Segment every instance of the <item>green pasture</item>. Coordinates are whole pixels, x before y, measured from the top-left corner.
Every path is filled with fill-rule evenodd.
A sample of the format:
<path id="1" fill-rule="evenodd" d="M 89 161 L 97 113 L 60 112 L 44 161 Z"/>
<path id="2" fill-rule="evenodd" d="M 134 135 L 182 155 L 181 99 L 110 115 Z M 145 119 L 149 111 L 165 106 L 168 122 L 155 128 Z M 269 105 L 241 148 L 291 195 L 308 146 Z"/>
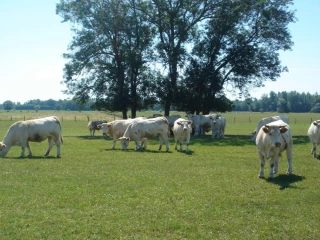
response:
<path id="1" fill-rule="evenodd" d="M 320 239 L 320 183 L 319 178 L 320 160 L 313 158 L 310 152 L 311 146 L 306 134 L 312 120 L 320 119 L 320 114 L 288 114 L 294 139 L 293 160 L 293 174 L 289 176 L 285 175 L 287 167 L 286 155 L 284 152 L 279 165 L 279 172 L 273 180 L 259 179 L 258 175 L 260 166 L 255 146 L 250 135 L 260 118 L 279 114 L 275 113 L 228 113 L 222 114 L 227 118 L 226 139 L 212 139 L 210 133 L 202 137 L 191 137 L 190 154 L 174 150 L 173 137 L 170 138 L 170 152 L 158 151 L 158 139 L 149 140 L 147 150 L 143 151 L 134 151 L 134 143 L 130 143 L 128 151 L 120 151 L 120 142 L 116 143 L 116 150 L 110 150 L 112 143 L 110 137 L 103 137 L 100 131 L 96 132 L 96 136 L 90 137 L 87 127 L 88 119 L 106 119 L 111 122 L 115 116 L 97 112 L 29 112 L 0 112 L 0 140 L 2 140 L 10 125 L 19 120 L 52 115 L 59 116 L 62 124 L 64 140 L 61 149 L 61 158 L 55 159 L 55 146 L 48 157 L 44 157 L 48 142 L 31 143 L 34 157 L 30 158 L 20 158 L 21 147 L 12 147 L 5 158 L 0 158 L 0 239 L 154 239 Z M 138 116 L 149 116 L 152 112 L 140 112 Z M 269 170 L 267 165 L 266 176 Z"/>

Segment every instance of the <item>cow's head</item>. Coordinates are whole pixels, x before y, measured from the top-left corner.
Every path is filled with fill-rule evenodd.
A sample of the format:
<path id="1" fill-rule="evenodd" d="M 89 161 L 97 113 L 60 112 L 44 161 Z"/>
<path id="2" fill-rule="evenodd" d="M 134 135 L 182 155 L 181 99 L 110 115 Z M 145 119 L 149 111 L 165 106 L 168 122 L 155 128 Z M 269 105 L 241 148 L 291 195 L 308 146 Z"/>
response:
<path id="1" fill-rule="evenodd" d="M 315 126 L 320 127 L 320 120 L 316 120 L 315 122 L 314 120 L 312 124 Z"/>
<path id="2" fill-rule="evenodd" d="M 280 147 L 281 145 L 281 134 L 282 134 L 288 131 L 288 130 L 287 126 L 274 126 L 264 125 L 262 128 L 263 132 L 269 136 L 269 138 L 268 138 L 271 144 L 271 147 Z"/>
<path id="3" fill-rule="evenodd" d="M 98 125 L 97 126 L 98 130 L 101 130 L 102 128 L 102 135 L 105 136 L 109 134 L 109 127 L 112 125 L 109 123 L 103 123 Z"/>
<path id="4" fill-rule="evenodd" d="M 188 130 L 188 125 L 190 125 L 194 122 L 190 120 L 186 120 L 188 121 L 177 121 L 177 124 L 181 126 L 182 126 L 183 130 L 186 131 Z"/>
<path id="5" fill-rule="evenodd" d="M 129 144 L 130 140 L 130 138 L 128 137 L 120 137 L 119 139 L 122 146 L 122 150 L 126 150 Z"/>
<path id="6" fill-rule="evenodd" d="M 1 151 L 6 148 L 6 145 L 2 142 L 0 142 L 0 151 Z"/>

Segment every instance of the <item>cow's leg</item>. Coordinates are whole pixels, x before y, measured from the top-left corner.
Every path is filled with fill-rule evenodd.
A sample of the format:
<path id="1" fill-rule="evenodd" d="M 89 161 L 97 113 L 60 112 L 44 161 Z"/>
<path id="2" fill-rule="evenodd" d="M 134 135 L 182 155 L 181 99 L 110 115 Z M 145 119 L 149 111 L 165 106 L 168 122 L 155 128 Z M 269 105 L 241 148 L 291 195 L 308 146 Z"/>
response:
<path id="1" fill-rule="evenodd" d="M 117 137 L 115 134 L 113 137 L 113 143 L 111 149 L 115 149 L 115 145 L 117 141 Z"/>
<path id="2" fill-rule="evenodd" d="M 259 152 L 260 167 L 259 178 L 264 178 L 264 172 L 265 160 L 264 156 L 260 153 Z"/>
<path id="3" fill-rule="evenodd" d="M 158 150 L 161 150 L 163 143 L 163 136 L 161 135 L 159 135 L 159 146 Z"/>
<path id="4" fill-rule="evenodd" d="M 311 153 L 312 153 L 314 158 L 318 157 L 317 156 L 316 153 L 316 146 L 317 148 L 316 143 L 313 142 L 312 145 Z"/>
<path id="5" fill-rule="evenodd" d="M 140 140 L 136 140 L 135 142 L 136 146 L 135 150 L 138 151 L 140 148 Z"/>
<path id="6" fill-rule="evenodd" d="M 95 129 L 93 129 L 92 131 L 92 135 L 93 137 L 95 133 Z"/>
<path id="7" fill-rule="evenodd" d="M 146 138 L 142 138 L 141 141 L 141 146 L 139 146 L 143 149 L 146 149 L 147 145 L 147 139 Z"/>
<path id="8" fill-rule="evenodd" d="M 163 143 L 163 141 L 166 145 L 166 150 L 168 153 L 169 149 L 169 140 L 167 135 L 165 134 L 159 136 L 159 141 L 161 139 L 160 143 L 161 141 L 161 147 L 160 145 L 159 149 L 160 151 Z"/>
<path id="9" fill-rule="evenodd" d="M 176 137 L 174 138 L 175 142 L 174 149 L 177 150 L 177 148 L 178 138 Z"/>
<path id="10" fill-rule="evenodd" d="M 188 147 L 190 140 L 190 138 L 187 138 L 186 143 L 186 152 L 189 152 L 189 148 Z"/>
<path id="11" fill-rule="evenodd" d="M 25 155 L 25 148 L 27 147 L 27 143 L 28 143 L 27 137 L 25 137 L 21 136 L 20 138 L 21 148 L 21 152 L 20 157 L 24 157 Z"/>
<path id="12" fill-rule="evenodd" d="M 48 156 L 54 144 L 54 142 L 52 138 L 53 137 L 48 137 L 48 148 L 45 154 L 45 156 Z"/>
<path id="13" fill-rule="evenodd" d="M 277 165 L 277 163 L 279 160 L 279 156 L 276 154 L 275 154 L 270 161 L 270 168 L 269 177 L 267 178 L 271 179 L 274 178 L 274 174 L 277 172 L 277 168 L 275 171 L 275 165 Z"/>
<path id="14" fill-rule="evenodd" d="M 288 163 L 287 175 L 288 174 L 292 174 L 293 170 L 292 161 L 292 147 L 288 147 L 286 150 L 287 157 Z"/>
<path id="15" fill-rule="evenodd" d="M 183 139 L 181 135 L 179 140 L 180 146 L 180 152 L 183 151 L 183 146 L 182 148 L 183 143 Z"/>
<path id="16" fill-rule="evenodd" d="M 32 157 L 32 151 L 28 140 L 26 144 L 26 145 L 28 149 L 29 155 L 27 156 Z"/>

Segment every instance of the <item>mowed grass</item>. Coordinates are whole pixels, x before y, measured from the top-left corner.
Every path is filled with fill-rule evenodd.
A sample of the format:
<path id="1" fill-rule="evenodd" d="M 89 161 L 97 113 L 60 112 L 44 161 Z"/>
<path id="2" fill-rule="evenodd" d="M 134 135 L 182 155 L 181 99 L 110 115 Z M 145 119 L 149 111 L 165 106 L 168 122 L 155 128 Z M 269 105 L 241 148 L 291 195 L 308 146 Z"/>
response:
<path id="1" fill-rule="evenodd" d="M 188 154 L 174 150 L 173 137 L 170 138 L 170 152 L 158 151 L 158 139 L 149 140 L 147 150 L 143 151 L 134 151 L 134 143 L 130 143 L 128 151 L 120 151 L 120 142 L 116 143 L 116 150 L 110 150 L 113 141 L 108 137 L 101 136 L 101 131 L 97 132 L 95 137 L 90 138 L 86 120 L 77 121 L 67 120 L 62 122 L 64 141 L 61 148 L 61 159 L 55 159 L 55 146 L 48 157 L 44 157 L 48 142 L 31 143 L 34 157 L 19 159 L 21 148 L 13 146 L 5 158 L 0 159 L 0 190 L 1 194 L 0 211 L 0 239 L 320 239 L 320 203 L 319 178 L 320 160 L 313 158 L 310 152 L 311 145 L 306 134 L 311 118 L 316 119 L 316 115 L 301 114 L 289 115 L 291 128 L 294 138 L 293 161 L 293 174 L 289 176 L 285 174 L 288 165 L 285 152 L 280 160 L 279 171 L 274 180 L 259 179 L 258 175 L 260 166 L 255 145 L 251 140 L 250 132 L 254 130 L 258 119 L 270 114 L 229 113 L 224 114 L 227 118 L 226 139 L 212 139 L 210 135 L 202 137 L 192 137 Z M 13 121 L 1 120 L 0 125 L 0 137 L 4 136 Z M 266 177 L 270 169 L 266 166 Z"/>

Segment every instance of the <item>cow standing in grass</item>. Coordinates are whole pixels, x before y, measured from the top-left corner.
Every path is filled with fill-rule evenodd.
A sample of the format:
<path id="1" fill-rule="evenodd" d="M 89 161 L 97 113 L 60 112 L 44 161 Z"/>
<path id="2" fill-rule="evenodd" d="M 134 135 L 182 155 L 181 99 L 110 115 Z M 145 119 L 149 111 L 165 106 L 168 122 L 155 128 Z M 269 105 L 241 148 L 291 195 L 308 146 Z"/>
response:
<path id="1" fill-rule="evenodd" d="M 313 121 L 310 126 L 307 133 L 308 136 L 312 145 L 311 152 L 312 153 L 314 158 L 316 158 L 317 157 L 316 152 L 317 145 L 319 145 L 320 143 L 320 120 L 315 120 L 317 121 Z"/>
<path id="2" fill-rule="evenodd" d="M 270 179 L 274 178 L 274 174 L 278 172 L 278 167 L 279 157 L 283 151 L 287 151 L 286 152 L 288 163 L 288 167 L 287 174 L 292 174 L 292 151 L 293 143 L 291 131 L 289 125 L 281 120 L 279 120 L 267 124 L 261 127 L 257 135 L 256 140 L 256 144 L 260 161 L 260 170 L 259 177 L 262 178 L 264 177 L 264 169 L 265 163 L 267 159 L 271 159 L 270 162 L 270 170 L 269 177 Z"/>
<path id="3" fill-rule="evenodd" d="M 122 145 L 122 150 L 126 150 L 128 146 L 130 141 L 134 141 L 136 144 L 136 150 L 140 150 L 140 143 L 141 139 L 145 138 L 150 139 L 148 138 L 153 138 L 157 136 L 159 137 L 159 149 L 160 151 L 164 142 L 166 145 L 166 151 L 170 150 L 169 149 L 169 138 L 168 140 L 169 132 L 169 125 L 167 119 L 164 117 L 157 117 L 155 118 L 147 119 L 132 123 L 128 127 L 125 132 L 123 136 L 119 138 Z"/>
<path id="4" fill-rule="evenodd" d="M 18 145 L 22 147 L 21 157 L 24 157 L 25 153 L 25 148 L 28 148 L 30 158 L 32 155 L 32 151 L 29 142 L 41 142 L 47 139 L 49 145 L 45 155 L 47 157 L 54 144 L 55 144 L 57 148 L 57 152 L 56 156 L 60 158 L 60 145 L 63 141 L 62 134 L 62 130 L 60 122 L 58 118 L 54 116 L 50 116 L 52 117 L 48 117 L 31 120 L 23 121 L 19 121 L 11 125 L 4 138 L 2 142 L 0 142 L 0 157 L 4 157 L 13 145 L 14 146 Z"/>
<path id="5" fill-rule="evenodd" d="M 212 138 L 224 138 L 225 129 L 226 125 L 226 118 L 223 117 L 223 116 L 216 114 L 210 115 L 211 123 Z"/>
<path id="6" fill-rule="evenodd" d="M 97 126 L 103 123 L 107 123 L 107 121 L 103 120 L 98 120 L 96 121 L 90 121 L 87 126 L 89 130 L 90 134 L 90 136 L 94 136 L 95 132 L 95 130 L 99 130 L 101 129 Z"/>
<path id="7" fill-rule="evenodd" d="M 182 145 L 184 141 L 186 144 L 186 152 L 189 152 L 189 150 L 188 146 L 190 141 L 190 137 L 192 130 L 192 121 L 190 120 L 186 120 L 182 118 L 179 118 L 174 122 L 173 131 L 175 142 L 175 148 L 177 151 L 177 144 L 179 141 L 180 147 L 180 151 L 182 151 Z"/>
<path id="8" fill-rule="evenodd" d="M 145 119 L 147 119 L 143 117 L 137 117 L 139 118 L 122 120 L 117 120 L 111 121 L 113 122 L 99 124 L 97 128 L 102 129 L 102 133 L 105 137 L 107 135 L 113 138 L 113 143 L 111 149 L 115 149 L 115 145 L 118 139 L 123 136 L 127 128 L 131 123 Z M 143 138 L 142 141 L 141 145 L 142 148 L 146 148 L 147 139 Z"/>

